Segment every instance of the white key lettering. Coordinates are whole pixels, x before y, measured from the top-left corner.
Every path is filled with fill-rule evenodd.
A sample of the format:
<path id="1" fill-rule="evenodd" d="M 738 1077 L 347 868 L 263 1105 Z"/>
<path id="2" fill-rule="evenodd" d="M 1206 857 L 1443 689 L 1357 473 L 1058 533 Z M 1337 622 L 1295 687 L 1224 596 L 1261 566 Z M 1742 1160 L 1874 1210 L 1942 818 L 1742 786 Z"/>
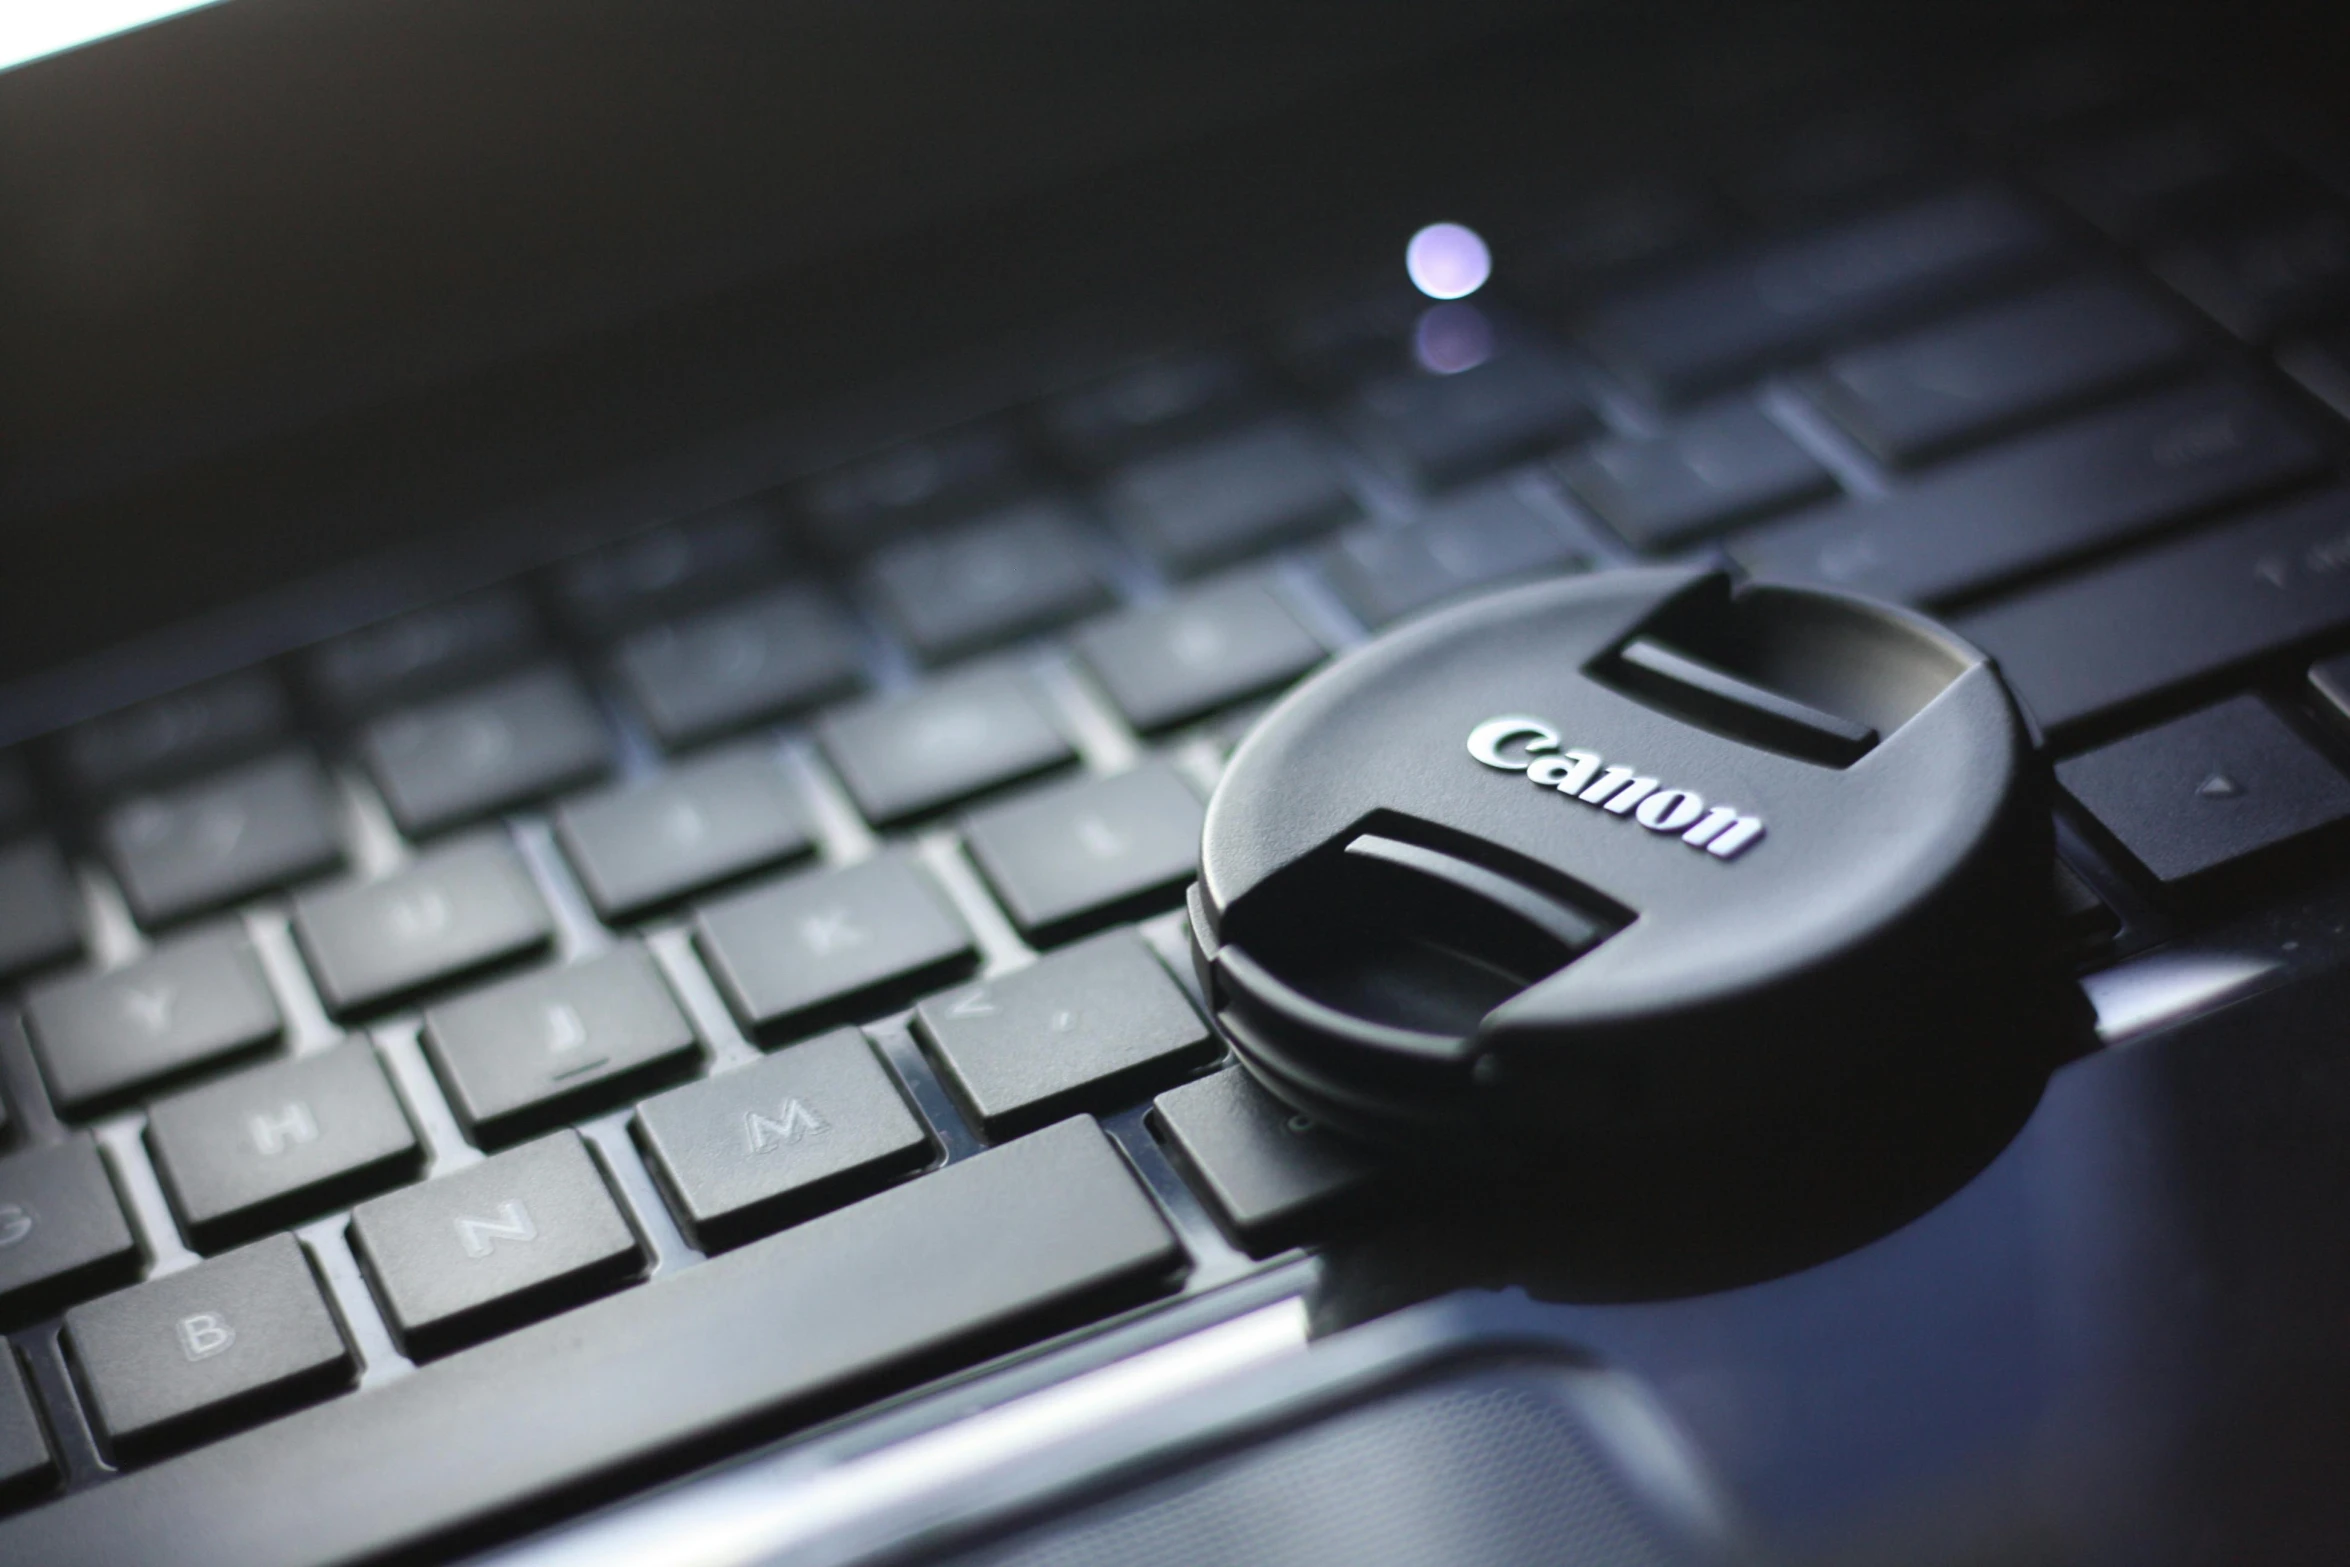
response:
<path id="1" fill-rule="evenodd" d="M 812 955 L 822 957 L 863 945 L 870 938 L 854 921 L 848 910 L 835 908 L 806 916 L 801 921 L 801 933 L 804 944 Z"/>
<path id="2" fill-rule="evenodd" d="M 35 1218 L 31 1211 L 19 1202 L 0 1203 L 0 1250 L 8 1249 L 28 1239 L 35 1228 Z"/>
<path id="3" fill-rule="evenodd" d="M 539 1238 L 535 1222 L 523 1203 L 517 1200 L 508 1200 L 501 1204 L 495 1218 L 459 1217 L 454 1221 L 462 1247 L 468 1257 L 478 1259 L 490 1257 L 498 1241 L 529 1243 Z"/>
<path id="4" fill-rule="evenodd" d="M 203 1312 L 180 1319 L 176 1326 L 181 1347 L 188 1361 L 195 1363 L 215 1356 L 229 1349 L 236 1341 L 235 1331 L 219 1313 Z"/>
<path id="5" fill-rule="evenodd" d="M 248 1119 L 248 1130 L 256 1150 L 265 1157 L 277 1157 L 291 1147 L 317 1141 L 319 1130 L 314 1117 L 306 1104 L 292 1100 L 274 1113 L 255 1113 Z"/>
<path id="6" fill-rule="evenodd" d="M 589 1037 L 587 1026 L 576 1008 L 567 1003 L 556 1003 L 547 1009 L 549 1053 L 562 1054 L 581 1048 L 588 1043 Z"/>
<path id="7" fill-rule="evenodd" d="M 956 1000 L 948 1009 L 950 1016 L 967 1017 L 991 1015 L 997 1011 L 984 988 L 975 988 Z"/>
<path id="8" fill-rule="evenodd" d="M 404 942 L 420 942 L 442 933 L 450 924 L 450 910 L 446 899 L 437 888 L 426 887 L 397 898 L 390 904 L 387 913 L 387 922 L 394 937 Z"/>
<path id="9" fill-rule="evenodd" d="M 161 1034 L 170 1026 L 177 995 L 176 987 L 166 984 L 147 989 L 126 985 L 121 992 L 124 1008 L 131 1018 L 150 1033 Z"/>
<path id="10" fill-rule="evenodd" d="M 828 1132 L 830 1125 L 798 1098 L 786 1098 L 774 1118 L 754 1110 L 745 1113 L 746 1138 L 750 1153 L 757 1154 L 800 1141 L 803 1137 Z"/>
<path id="11" fill-rule="evenodd" d="M 1089 814 L 1079 818 L 1074 826 L 1078 842 L 1089 854 L 1099 859 L 1113 859 L 1123 855 L 1127 847 L 1126 840 L 1116 832 L 1099 816 Z"/>

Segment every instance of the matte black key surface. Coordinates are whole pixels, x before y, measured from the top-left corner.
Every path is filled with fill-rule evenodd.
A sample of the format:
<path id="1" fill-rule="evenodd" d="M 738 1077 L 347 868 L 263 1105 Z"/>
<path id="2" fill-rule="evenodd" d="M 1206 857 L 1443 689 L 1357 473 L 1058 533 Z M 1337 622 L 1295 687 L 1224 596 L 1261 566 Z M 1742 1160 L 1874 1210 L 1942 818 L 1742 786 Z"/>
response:
<path id="1" fill-rule="evenodd" d="M 1605 361 L 1658 398 L 1677 399 L 1724 385 L 1766 365 L 1901 318 L 2039 266 L 2050 258 L 2056 245 L 2050 230 L 2013 198 L 1991 187 L 1971 187 L 1919 201 L 1808 237 L 1770 244 L 1625 294 L 1600 305 L 1583 320 L 1583 335 Z"/>
<path id="2" fill-rule="evenodd" d="M 1559 461 L 1557 469 L 1570 489 L 1631 543 L 1651 550 L 1674 545 L 1708 531 L 1833 493 L 1836 484 L 1824 467 L 1753 403 L 1740 399 L 1696 412 L 1652 437 L 1611 436 Z"/>
<path id="3" fill-rule="evenodd" d="M 292 923 L 327 1006 L 339 1016 L 379 1006 L 422 988 L 537 951 L 552 938 L 551 918 L 524 865 L 504 839 L 486 836 L 448 845 L 377 881 L 322 890 L 296 899 Z"/>
<path id="4" fill-rule="evenodd" d="M 670 746 L 685 745 L 773 719 L 854 690 L 864 679 L 855 632 L 841 607 L 825 591 L 808 584 L 788 584 L 735 604 L 640 632 L 620 645 L 615 661 L 622 680 L 657 737 Z"/>
<path id="5" fill-rule="evenodd" d="M 131 908 L 142 924 L 152 926 L 223 907 L 259 892 L 338 870 L 345 862 L 335 800 L 323 770 L 307 752 L 294 752 L 251 763 L 173 791 L 131 799 L 108 814 L 100 826 L 101 840 Z"/>
<path id="6" fill-rule="evenodd" d="M 1576 569 L 1582 560 L 1554 521 L 1525 498 L 1511 481 L 1497 481 L 1456 491 L 1431 507 L 1421 521 L 1401 528 L 1364 525 L 1336 538 L 1322 555 L 1323 568 L 1338 595 L 1366 626 L 1376 629 L 1461 594 L 1516 579 Z"/>
<path id="7" fill-rule="evenodd" d="M 1183 1265 L 1183 1252 L 1118 1152 L 1091 1122 L 1075 1121 L 958 1163 L 856 1205 L 349 1398 L 335 1401 L 0 1524 L 0 1560 L 78 1567 L 120 1567 L 172 1539 L 175 1567 L 288 1567 L 409 1551 L 756 1419 L 768 1430 L 799 1422 L 856 1388 L 868 1394 L 993 1353 L 1164 1289 Z"/>
<path id="8" fill-rule="evenodd" d="M 10 1508 L 53 1488 L 59 1473 L 31 1393 L 14 1351 L 0 1345 L 0 1508 Z"/>
<path id="9" fill-rule="evenodd" d="M 566 1130 L 425 1183 L 363 1203 L 353 1213 L 349 1236 L 402 1348 L 417 1358 L 435 1356 L 618 1287 L 641 1273 L 644 1259 L 634 1232 L 614 1202 L 598 1167 L 577 1133 Z"/>
<path id="10" fill-rule="evenodd" d="M 96 1142 L 85 1134 L 0 1159 L 0 1325 L 13 1325 L 42 1315 L 64 1302 L 84 1298 L 137 1277 L 143 1260 Z"/>
<path id="11" fill-rule="evenodd" d="M 2135 291 L 2102 279 L 2072 280 L 1895 340 L 1833 356 L 1813 383 L 1814 398 L 1872 453 L 1889 462 L 1910 464 L 2156 372 L 2187 357 L 2192 339 L 2176 320 Z"/>
<path id="12" fill-rule="evenodd" d="M 1350 519 L 1358 511 L 1332 456 L 1311 432 L 1291 422 L 1270 421 L 1132 464 L 1110 480 L 1106 498 L 1139 547 L 1175 575 L 1193 575 Z"/>
<path id="13" fill-rule="evenodd" d="M 1027 676 L 1010 667 L 990 666 L 947 673 L 908 692 L 879 697 L 825 715 L 818 725 L 819 740 L 865 818 L 876 826 L 889 826 L 951 806 L 980 793 L 1050 770 L 1074 759 L 1074 748 L 1041 706 L 1039 694 Z"/>
<path id="14" fill-rule="evenodd" d="M 1144 732 L 1167 728 L 1291 681 L 1321 661 L 1326 651 L 1262 582 L 1246 579 L 1199 589 L 1167 603 L 1131 611 L 1082 629 L 1074 640 L 1085 662 L 1131 724 Z"/>
<path id="15" fill-rule="evenodd" d="M 1598 421 L 1574 372 L 1551 354 L 1525 346 L 1505 346 L 1483 362 L 1449 374 L 1410 372 L 1373 383 L 1356 392 L 1343 417 L 1359 441 L 1385 464 L 1422 490 L 1435 490 L 1564 445 L 1594 427 Z"/>
<path id="16" fill-rule="evenodd" d="M 977 960 L 970 933 L 923 870 L 903 852 L 889 851 L 849 867 L 807 872 L 715 901 L 701 909 L 696 943 L 738 1018 L 752 1030 L 802 1030 L 887 1009 L 888 1005 L 967 971 Z"/>
<path id="17" fill-rule="evenodd" d="M 475 1142 L 492 1146 L 537 1131 L 691 1069 L 700 1056 L 697 1037 L 644 948 L 629 943 L 575 965 L 519 977 L 425 1011 L 422 1041 L 460 1121 Z"/>
<path id="18" fill-rule="evenodd" d="M 84 945 L 78 912 L 79 897 L 67 865 L 54 846 L 42 838 L 0 844 L 0 980 L 79 957 Z"/>
<path id="19" fill-rule="evenodd" d="M 2151 259 L 2154 271 L 2234 334 L 2250 342 L 2265 342 L 2285 330 L 2350 307 L 2350 209 L 2330 201 L 2306 200 L 2212 225 L 2181 237 Z"/>
<path id="20" fill-rule="evenodd" d="M 1368 1190 L 1376 1178 L 1376 1159 L 1328 1133 L 1271 1096 L 1243 1070 L 1235 1066 L 1159 1095 L 1153 1104 L 1156 1129 L 1196 1188 L 1242 1245 L 1259 1256 L 1288 1245 L 1334 1209 Z"/>
<path id="21" fill-rule="evenodd" d="M 771 519 L 756 505 L 745 505 L 668 525 L 572 559 L 555 571 L 555 596 L 566 621 L 580 634 L 593 638 L 609 637 L 652 620 L 706 606 L 737 595 L 779 572 L 785 559 Z"/>
<path id="22" fill-rule="evenodd" d="M 928 1133 L 865 1037 L 845 1027 L 787 1048 L 750 1065 L 659 1095 L 637 1108 L 635 1134 L 682 1230 L 706 1252 L 725 1249 L 868 1194 L 930 1161 L 934 1151 Z"/>
<path id="23" fill-rule="evenodd" d="M 931 997 L 917 1007 L 914 1024 L 959 1099 L 992 1139 L 1015 1135 L 1081 1109 L 1107 1110 L 1215 1058 L 1224 1048 L 1165 970 L 1133 932 L 1118 929 L 1043 958 L 1030 967 Z"/>
<path id="24" fill-rule="evenodd" d="M 1196 872 L 1203 809 L 1198 797 L 1166 763 L 1153 760 L 1113 777 L 1072 780 L 974 813 L 964 825 L 968 849 L 1020 929 L 1032 942 L 1049 943 L 1094 926 L 1173 904 Z"/>
<path id="25" fill-rule="evenodd" d="M 2015 442 L 1949 467 L 1891 498 L 1854 501 L 1733 536 L 1730 552 L 1754 574 L 1827 583 L 1890 598 L 1933 604 L 1972 596 L 2184 517 L 2305 478 L 2325 466 L 2325 453 L 2282 409 L 2248 389 L 2227 383 L 2204 383 L 2157 395 Z"/>
<path id="26" fill-rule="evenodd" d="M 546 667 L 511 676 L 462 694 L 394 713 L 369 725 L 360 738 L 361 751 L 400 828 L 413 835 L 436 832 L 601 776 L 610 763 L 609 742 L 602 720 L 578 683 L 562 669 Z"/>
<path id="27" fill-rule="evenodd" d="M 2169 886 L 2191 883 L 2339 826 L 2350 814 L 2350 782 L 2300 736 L 2259 696 L 2245 694 L 2057 764 L 2057 779 L 2156 879 Z"/>
<path id="28" fill-rule="evenodd" d="M 371 1043 L 356 1037 L 313 1055 L 263 1065 L 159 1101 L 150 1107 L 147 1138 L 162 1184 L 183 1227 L 197 1246 L 210 1251 L 317 1215 L 409 1177 L 421 1166 L 422 1147 Z"/>
<path id="29" fill-rule="evenodd" d="M 1001 425 L 975 423 L 906 443 L 835 470 L 808 483 L 801 502 L 820 538 L 836 555 L 860 556 L 919 522 L 961 510 L 970 510 L 1021 486 L 1028 471 L 1012 433 Z"/>
<path id="30" fill-rule="evenodd" d="M 607 922 L 627 919 L 759 869 L 804 856 L 811 848 L 803 805 L 774 758 L 763 751 L 743 750 L 712 756 L 680 766 L 653 779 L 576 799 L 559 808 L 555 832 L 597 911 Z"/>
<path id="31" fill-rule="evenodd" d="M 67 732 L 58 745 L 58 759 L 68 780 L 79 791 L 102 794 L 171 781 L 266 750 L 286 733 L 290 718 L 283 692 L 266 672 L 254 670 L 208 682 L 83 724 Z"/>
<path id="32" fill-rule="evenodd" d="M 1065 507 L 1054 502 L 1029 502 L 947 530 L 931 530 L 883 548 L 870 560 L 866 575 L 875 595 L 923 660 L 942 661 L 1064 622 L 1106 604 L 1109 591 L 1093 559 L 1096 544 L 1081 521 Z"/>
<path id="33" fill-rule="evenodd" d="M 1097 472 L 1182 440 L 1195 437 L 1246 413 L 1260 400 L 1255 378 L 1246 363 L 1233 354 L 1212 351 L 1170 354 L 1134 366 L 1052 401 L 1041 412 L 1041 422 L 1054 448 L 1074 466 Z"/>
<path id="34" fill-rule="evenodd" d="M 449 692 L 525 662 L 539 647 L 538 625 L 527 603 L 511 589 L 492 589 L 404 614 L 321 644 L 302 658 L 303 685 L 330 716 L 353 720 L 391 706 Z"/>
<path id="35" fill-rule="evenodd" d="M 1997 659 L 2004 675 L 2051 739 L 2063 744 L 2089 725 L 2181 688 L 2350 628 L 2350 495 L 2331 491 L 2256 517 L 2196 532 L 2008 598 L 1955 623 L 1963 635 Z"/>
<path id="36" fill-rule="evenodd" d="M 280 1036 L 281 1015 L 256 958 L 239 929 L 222 927 L 177 938 L 114 970 L 54 979 L 27 993 L 26 1017 L 51 1099 L 63 1114 L 82 1115 L 162 1082 L 257 1049 Z"/>
<path id="37" fill-rule="evenodd" d="M 282 1234 L 66 1312 L 66 1334 L 98 1425 L 119 1457 L 136 1459 L 309 1403 L 350 1384 L 355 1362 L 300 1242 Z"/>

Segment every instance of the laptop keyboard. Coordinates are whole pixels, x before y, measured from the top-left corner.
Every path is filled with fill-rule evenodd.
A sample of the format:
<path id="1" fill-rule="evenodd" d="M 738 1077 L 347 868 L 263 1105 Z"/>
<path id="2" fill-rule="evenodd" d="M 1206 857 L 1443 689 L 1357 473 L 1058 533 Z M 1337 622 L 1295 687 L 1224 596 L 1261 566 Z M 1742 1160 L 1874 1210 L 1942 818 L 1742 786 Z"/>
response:
<path id="1" fill-rule="evenodd" d="M 2057 893 L 2091 966 L 2232 908 L 2248 867 L 2324 862 L 2350 810 L 2350 536 L 2339 397 L 2350 390 L 2350 203 L 2248 131 L 2174 109 L 2018 119 L 2013 100 L 1930 128 L 1834 117 L 1732 177 L 1600 194 L 1505 234 L 1498 297 L 1435 305 L 1379 290 L 1145 358 L 1108 377 L 111 715 L 0 758 L 0 1327 L 0 1498 L 32 1531 L 185 1526 L 251 1545 L 250 1561 L 376 1552 L 731 1432 L 753 1439 L 1156 1298 L 1221 1285 L 1375 1207 L 1379 1171 L 1241 1076 L 1200 1014 L 1177 923 L 1208 788 L 1256 705 L 1373 630 L 1466 592 L 1648 558 L 1707 558 L 1935 607 L 2001 660 L 2055 756 L 2068 865 Z M 238 1509 L 313 1494 L 316 1535 L 286 1547 Z M 499 1461 L 454 1475 L 420 1457 L 455 1423 Z"/>

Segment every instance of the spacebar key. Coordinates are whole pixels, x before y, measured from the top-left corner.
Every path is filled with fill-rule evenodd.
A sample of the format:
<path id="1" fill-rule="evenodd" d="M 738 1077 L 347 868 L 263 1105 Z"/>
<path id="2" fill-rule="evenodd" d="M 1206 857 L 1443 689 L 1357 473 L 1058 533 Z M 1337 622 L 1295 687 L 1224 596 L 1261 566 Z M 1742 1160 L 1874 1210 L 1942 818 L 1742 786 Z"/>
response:
<path id="1" fill-rule="evenodd" d="M 881 1390 L 1041 1335 L 1169 1285 L 1183 1264 L 1176 1241 L 1116 1151 L 1091 1119 L 1069 1120 L 739 1250 L 426 1366 L 396 1381 L 330 1402 L 0 1523 L 0 1562 L 250 1567 L 324 1563 L 410 1551 L 460 1534 L 477 1542 L 528 1508 L 538 1523 L 597 1483 L 707 1446 L 728 1433 L 769 1434 Z"/>

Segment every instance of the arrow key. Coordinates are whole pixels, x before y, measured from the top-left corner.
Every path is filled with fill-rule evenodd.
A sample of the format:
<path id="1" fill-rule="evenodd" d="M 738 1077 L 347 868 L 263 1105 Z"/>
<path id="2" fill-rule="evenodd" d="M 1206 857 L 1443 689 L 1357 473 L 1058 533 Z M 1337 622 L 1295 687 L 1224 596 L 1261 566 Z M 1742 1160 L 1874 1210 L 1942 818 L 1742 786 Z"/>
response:
<path id="1" fill-rule="evenodd" d="M 2059 780 L 2154 877 L 2167 886 L 2200 883 L 2340 825 L 2350 814 L 2350 782 L 2260 697 L 2245 694 L 2063 762 L 2056 767 Z"/>
<path id="2" fill-rule="evenodd" d="M 866 1040 L 854 1029 L 843 1028 L 789 1047 L 750 1066 L 659 1095 L 638 1107 L 634 1132 L 681 1228 L 704 1250 L 723 1250 L 868 1194 L 929 1162 L 934 1149 L 927 1132 Z"/>

